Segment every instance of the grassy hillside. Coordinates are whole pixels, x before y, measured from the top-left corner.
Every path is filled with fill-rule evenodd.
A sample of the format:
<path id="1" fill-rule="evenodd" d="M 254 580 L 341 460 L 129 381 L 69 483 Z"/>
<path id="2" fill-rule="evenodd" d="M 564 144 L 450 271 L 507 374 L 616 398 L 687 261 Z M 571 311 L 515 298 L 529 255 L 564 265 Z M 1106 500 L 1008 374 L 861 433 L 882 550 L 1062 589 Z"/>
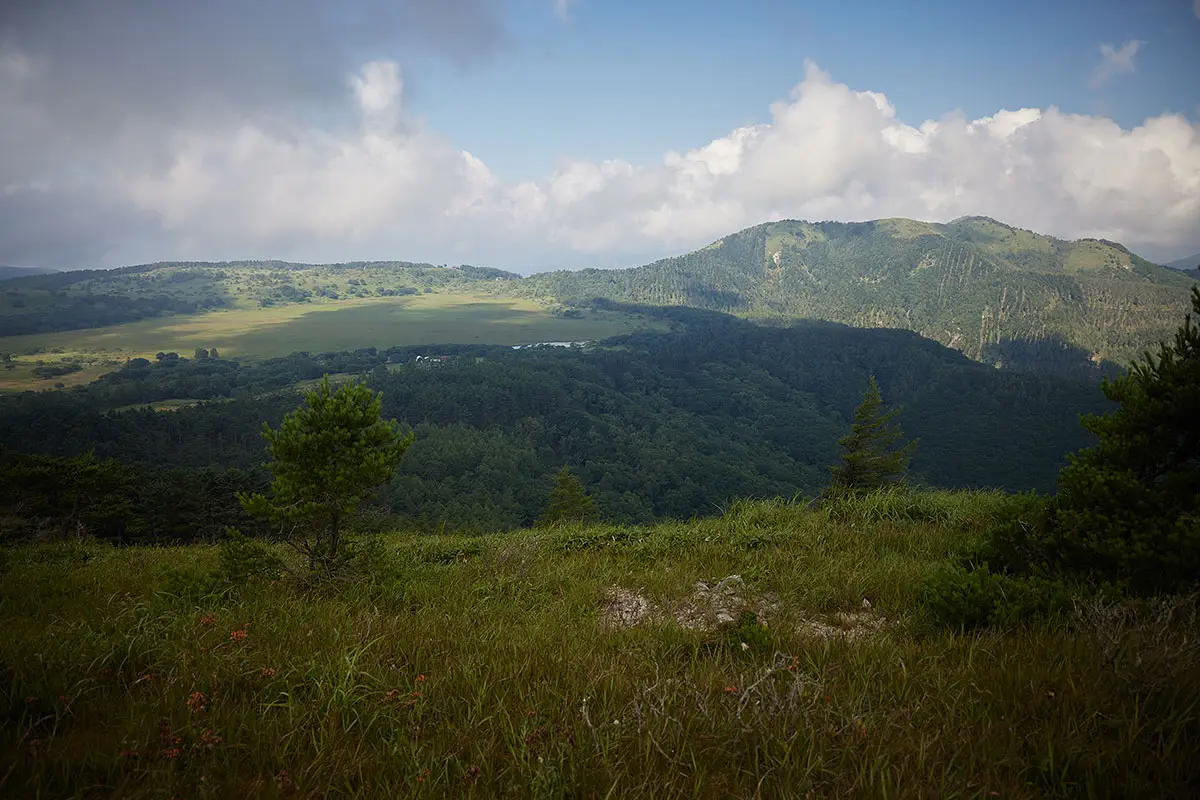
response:
<path id="1" fill-rule="evenodd" d="M 244 262 L 169 262 L 102 270 L 64 272 L 15 279 L 0 286 L 0 336 L 47 333 L 107 326 L 149 318 L 199 312 L 214 309 L 259 309 L 300 304 L 320 304 L 375 297 L 400 297 L 442 290 L 486 291 L 490 286 L 518 277 L 509 272 L 466 265 L 455 268 L 405 262 L 360 262 L 318 265 L 271 261 Z"/>
<path id="2" fill-rule="evenodd" d="M 591 341 L 625 333 L 652 324 L 636 314 L 591 310 L 570 316 L 557 315 L 545 306 L 524 298 L 507 298 L 464 289 L 388 297 L 354 298 L 334 302 L 298 303 L 254 309 L 239 308 L 196 314 L 163 316 L 99 328 L 16 336 L 0 337 L 0 352 L 9 352 L 13 367 L 0 372 L 0 389 L 48 388 L 57 382 L 78 386 L 120 367 L 127 358 L 154 358 L 157 352 L 176 352 L 188 356 L 197 348 L 217 348 L 223 356 L 257 359 L 277 357 L 300 351 L 326 352 L 360 348 L 447 343 L 527 344 L 548 341 Z M 48 366 L 81 367 L 78 371 L 55 376 L 37 368 Z"/>
<path id="3" fill-rule="evenodd" d="M 1128 362 L 1150 344 L 1170 336 L 1186 309 L 1190 278 L 1143 260 L 1118 244 L 1099 240 L 1063 241 L 976 216 L 942 225 L 896 218 L 862 223 L 815 223 L 787 221 L 759 225 L 731 235 L 699 251 L 630 270 L 562 272 L 534 276 L 521 284 L 521 289 L 584 305 L 597 297 L 627 302 L 680 305 L 720 310 L 765 321 L 816 318 L 865 327 L 892 327 L 912 330 L 961 351 L 974 359 L 1014 366 L 1057 367 L 1065 351 L 1075 351 L 1081 360 Z"/>
<path id="4" fill-rule="evenodd" d="M 918 605 L 921 580 L 974 537 L 1007 501 L 992 494 L 929 494 L 907 501 L 877 499 L 817 513 L 779 502 L 737 503 L 721 519 L 641 528 L 590 527 L 468 538 L 383 535 L 365 552 L 363 573 L 337 591 L 303 592 L 286 581 L 231 585 L 206 577 L 219 563 L 215 547 L 122 549 L 70 542 L 0 552 L 0 795 L 15 797 L 657 797 L 668 798 L 915 797 L 1187 797 L 1200 788 L 1200 675 L 1195 602 L 1133 610 L 1091 603 L 1071 615 L 1017 630 L 961 635 L 929 627 Z"/>

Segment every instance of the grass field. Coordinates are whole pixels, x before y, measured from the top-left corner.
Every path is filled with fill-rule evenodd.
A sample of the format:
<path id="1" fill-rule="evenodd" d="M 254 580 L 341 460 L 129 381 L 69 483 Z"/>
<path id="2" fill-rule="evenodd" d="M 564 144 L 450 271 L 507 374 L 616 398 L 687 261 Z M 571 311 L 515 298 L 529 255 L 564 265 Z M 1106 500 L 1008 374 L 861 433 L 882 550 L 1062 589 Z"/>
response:
<path id="1" fill-rule="evenodd" d="M 206 576 L 219 561 L 216 547 L 124 549 L 75 542 L 0 551 L 0 794 L 13 797 L 215 798 L 220 797 L 943 798 L 1194 797 L 1200 786 L 1200 653 L 1195 600 L 1135 610 L 1089 603 L 1070 616 L 1013 630 L 963 634 L 931 627 L 918 604 L 922 579 L 978 532 L 1007 500 L 994 494 L 928 494 L 906 504 L 848 504 L 819 513 L 781 502 L 737 503 L 723 518 L 642 528 L 578 527 L 476 538 L 381 535 L 356 579 L 338 589 L 304 590 L 283 578 L 260 584 L 214 583 Z"/>
<path id="2" fill-rule="evenodd" d="M 578 318 L 560 318 L 531 300 L 477 294 L 440 292 L 402 297 L 389 297 L 252 309 L 226 310 L 197 315 L 166 317 L 96 329 L 0 338 L 0 350 L 17 354 L 17 368 L 0 372 L 0 388 L 44 388 L 61 381 L 67 386 L 93 379 L 128 357 L 154 357 L 154 353 L 175 351 L 188 358 L 197 347 L 217 348 L 222 356 L 254 359 L 286 355 L 295 351 L 328 352 L 375 346 L 464 343 L 525 344 L 546 341 L 582 341 L 606 338 L 650 325 L 643 319 L 610 312 L 588 312 Z M 73 360 L 87 366 L 84 372 L 43 380 L 30 374 L 37 358 L 50 364 Z"/>

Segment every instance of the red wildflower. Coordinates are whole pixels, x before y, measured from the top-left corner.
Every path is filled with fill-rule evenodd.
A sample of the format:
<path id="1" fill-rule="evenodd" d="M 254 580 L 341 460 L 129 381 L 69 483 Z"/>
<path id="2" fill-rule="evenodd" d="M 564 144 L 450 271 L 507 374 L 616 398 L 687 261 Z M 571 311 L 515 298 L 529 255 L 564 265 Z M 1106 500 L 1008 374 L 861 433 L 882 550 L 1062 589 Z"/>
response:
<path id="1" fill-rule="evenodd" d="M 246 639 L 249 633 L 244 629 L 238 629 L 230 632 L 229 639 L 236 643 L 240 642 Z"/>
<path id="2" fill-rule="evenodd" d="M 206 710 L 207 703 L 207 699 L 204 693 L 196 691 L 190 694 L 186 702 L 189 709 L 194 713 L 199 713 Z"/>
<path id="3" fill-rule="evenodd" d="M 419 782 L 424 782 L 430 774 L 430 769 L 427 768 L 419 775 L 415 778 Z"/>
<path id="4" fill-rule="evenodd" d="M 202 733 L 196 746 L 207 749 L 211 749 L 217 745 L 223 743 L 223 738 L 215 734 L 210 728 Z"/>
<path id="5" fill-rule="evenodd" d="M 171 747 L 173 748 L 168 748 L 162 751 L 162 756 L 168 759 L 173 759 L 177 758 L 180 754 L 180 749 L 176 747 Z"/>
<path id="6" fill-rule="evenodd" d="M 206 626 L 215 624 L 216 620 L 216 615 L 210 613 L 202 615 L 199 619 L 199 624 Z"/>
<path id="7" fill-rule="evenodd" d="M 416 682 L 418 683 L 422 683 L 426 681 L 427 680 L 426 675 L 422 674 L 419 674 L 416 678 Z"/>
<path id="8" fill-rule="evenodd" d="M 729 685 L 724 688 L 725 693 L 736 693 L 738 690 L 737 686 L 733 685 Z"/>
<path id="9" fill-rule="evenodd" d="M 262 667 L 260 675 L 265 678 L 272 678 L 276 677 L 279 671 L 278 668 L 270 667 Z"/>

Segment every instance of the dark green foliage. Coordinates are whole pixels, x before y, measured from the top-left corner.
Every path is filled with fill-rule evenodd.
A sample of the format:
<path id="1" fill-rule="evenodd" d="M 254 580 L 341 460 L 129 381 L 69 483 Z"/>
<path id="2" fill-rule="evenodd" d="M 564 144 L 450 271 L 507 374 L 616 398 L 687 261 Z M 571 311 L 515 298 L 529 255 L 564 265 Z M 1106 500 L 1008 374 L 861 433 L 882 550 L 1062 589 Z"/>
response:
<path id="1" fill-rule="evenodd" d="M 1047 556 L 1067 571 L 1097 579 L 1125 581 L 1138 593 L 1182 591 L 1200 581 L 1200 325 L 1200 286 L 1192 289 L 1193 308 L 1171 343 L 1161 343 L 1157 354 L 1148 353 L 1123 376 L 1103 384 L 1104 393 L 1120 407 L 1107 415 L 1086 417 L 1082 424 L 1099 438 L 1099 445 L 1075 455 L 1062 473 L 1052 521 L 1046 526 L 1044 544 Z"/>
<path id="2" fill-rule="evenodd" d="M 283 567 L 281 560 L 262 542 L 247 538 L 240 531 L 230 528 L 220 543 L 217 575 L 222 582 L 233 585 L 238 585 L 263 580 L 272 580 L 278 577 Z"/>
<path id="3" fill-rule="evenodd" d="M 95 457 L 91 452 L 69 458 L 22 454 L 5 451 L 0 454 L 0 534 L 4 540 L 60 538 L 83 535 L 124 543 L 197 541 L 215 537 L 228 526 L 250 524 L 237 501 L 237 494 L 256 487 L 260 481 L 252 474 L 241 470 L 203 469 L 199 470 L 155 469 Z"/>
<path id="4" fill-rule="evenodd" d="M 567 466 L 563 466 L 555 476 L 554 483 L 549 495 L 547 506 L 538 521 L 538 527 L 547 527 L 567 523 L 588 523 L 596 520 L 598 516 L 595 502 L 588 494 L 580 481 Z"/>
<path id="5" fill-rule="evenodd" d="M 899 409 L 883 410 L 883 400 L 874 376 L 870 375 L 862 403 L 855 410 L 850 434 L 838 441 L 843 450 L 841 464 L 829 468 L 833 475 L 832 486 L 835 492 L 851 492 L 876 490 L 904 479 L 914 441 L 903 447 L 896 446 L 903 435 L 892 422 Z"/>
<path id="6" fill-rule="evenodd" d="M 270 496 L 256 493 L 242 496 L 242 504 L 250 514 L 269 520 L 284 538 L 305 554 L 312 569 L 328 576 L 337 570 L 342 561 L 341 540 L 348 521 L 372 491 L 391 478 L 413 439 L 399 434 L 395 422 L 380 419 L 380 396 L 361 383 L 348 383 L 332 390 L 327 375 L 305 398 L 304 404 L 286 416 L 277 431 L 264 423 L 263 434 L 268 443 L 268 468 L 273 476 Z"/>
<path id="7" fill-rule="evenodd" d="M 1200 286 L 1192 291 L 1193 308 L 1171 343 L 1162 343 L 1157 354 L 1148 353 L 1123 376 L 1103 384 L 1105 394 L 1120 406 L 1109 414 L 1086 416 L 1082 424 L 1099 438 L 1099 445 L 1074 455 L 1061 474 L 1059 492 L 1050 500 L 1031 498 L 989 530 L 979 548 L 965 558 L 965 568 L 933 578 L 927 588 L 926 602 L 936 618 L 955 625 L 986 624 L 1061 607 L 1066 583 L 1074 584 L 1077 592 L 1118 591 L 1141 595 L 1188 592 L 1200 584 L 1200 326 Z"/>
<path id="8" fill-rule="evenodd" d="M 930 577 L 922 588 L 922 603 L 937 623 L 964 630 L 990 626 L 1012 626 L 1032 619 L 1070 611 L 1080 588 L 1062 580 L 1035 576 L 1016 576 L 992 573 L 986 566 L 970 569 L 952 565 L 939 570 Z"/>
<path id="9" fill-rule="evenodd" d="M 17 539 L 32 536 L 38 538 L 58 538 L 89 535 L 120 539 L 125 535 L 134 519 L 133 496 L 136 490 L 130 472 L 113 460 L 99 460 L 90 452 L 68 460 L 6 453 L 0 468 L 0 492 L 5 499 L 4 539 Z"/>

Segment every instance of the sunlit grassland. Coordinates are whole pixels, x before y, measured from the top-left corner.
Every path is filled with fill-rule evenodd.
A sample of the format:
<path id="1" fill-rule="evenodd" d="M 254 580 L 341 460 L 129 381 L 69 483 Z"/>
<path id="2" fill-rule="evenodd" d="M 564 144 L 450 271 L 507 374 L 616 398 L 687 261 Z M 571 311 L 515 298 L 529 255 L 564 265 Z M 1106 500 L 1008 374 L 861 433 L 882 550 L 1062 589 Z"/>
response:
<path id="1" fill-rule="evenodd" d="M 653 324 L 638 317 L 605 311 L 584 312 L 577 318 L 559 317 L 533 300 L 474 293 L 442 292 L 409 296 L 373 298 L 250 309 L 223 310 L 194 315 L 164 317 L 96 329 L 0 338 L 0 350 L 17 354 L 17 369 L 0 371 L 0 388 L 46 388 L 60 381 L 70 386 L 83 380 L 81 373 L 43 380 L 29 373 L 37 358 L 49 364 L 75 360 L 86 365 L 89 380 L 131 357 L 153 358 L 156 353 L 175 351 L 188 358 L 196 348 L 217 348 L 222 356 L 256 359 L 282 356 L 296 351 L 323 352 L 348 350 L 370 346 L 383 347 L 424 344 L 489 344 L 512 345 L 551 341 L 585 341 L 611 337 Z"/>
<path id="2" fill-rule="evenodd" d="M 1185 797 L 1198 787 L 1200 671 L 1185 657 L 1196 626 L 1156 625 L 1152 616 L 1079 615 L 1003 632 L 964 634 L 934 628 L 919 610 L 921 579 L 972 539 L 1006 500 L 997 494 L 939 493 L 911 502 L 846 505 L 836 514 L 782 502 L 737 503 L 718 519 L 635 528 L 593 526 L 470 538 L 384 534 L 367 570 L 338 590 L 304 591 L 286 581 L 206 592 L 201 575 L 218 561 L 216 547 L 117 549 L 87 543 L 0 550 L 0 793 L 10 796 L 181 797 L 889 797 Z M 748 648 L 730 631 L 686 631 L 669 618 L 619 630 L 604 622 L 605 592 L 617 585 L 665 607 L 688 596 L 695 583 L 734 575 L 744 578 L 747 596 L 774 598 L 765 638 Z M 805 621 L 861 609 L 864 598 L 888 625 L 858 640 L 822 639 L 801 632 Z"/>

